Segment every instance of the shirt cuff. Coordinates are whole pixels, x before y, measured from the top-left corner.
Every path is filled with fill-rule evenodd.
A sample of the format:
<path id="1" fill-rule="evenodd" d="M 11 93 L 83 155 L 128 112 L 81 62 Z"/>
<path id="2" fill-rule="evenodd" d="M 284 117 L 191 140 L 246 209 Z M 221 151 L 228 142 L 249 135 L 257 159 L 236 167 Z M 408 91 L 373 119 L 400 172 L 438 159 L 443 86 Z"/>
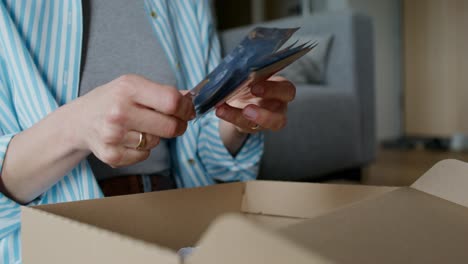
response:
<path id="1" fill-rule="evenodd" d="M 6 237 L 18 229 L 20 225 L 20 205 L 2 193 L 0 193 L 0 240 Z M 3 164 L 4 160 L 8 146 L 11 140 L 16 134 L 8 134 L 0 136 L 0 173 L 4 165 Z M 0 175 L 1 178 L 1 172 Z"/>

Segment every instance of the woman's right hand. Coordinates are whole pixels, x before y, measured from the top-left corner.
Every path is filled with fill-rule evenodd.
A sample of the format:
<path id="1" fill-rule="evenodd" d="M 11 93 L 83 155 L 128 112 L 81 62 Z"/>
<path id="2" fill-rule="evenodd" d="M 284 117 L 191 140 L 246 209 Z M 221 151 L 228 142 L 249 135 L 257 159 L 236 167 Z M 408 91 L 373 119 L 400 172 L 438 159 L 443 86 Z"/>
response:
<path id="1" fill-rule="evenodd" d="M 59 108 L 31 127 L 15 135 L 10 141 L 3 163 L 0 180 L 0 192 L 4 194 L 18 202 L 26 204 L 45 192 L 92 152 L 104 162 L 114 167 L 129 165 L 146 159 L 151 148 L 157 145 L 161 137 L 168 138 L 180 135 L 186 130 L 188 121 L 195 115 L 194 108 L 190 98 L 183 96 L 176 88 L 158 84 L 136 75 L 125 75 L 95 89 L 89 93 Z M 140 132 L 145 133 L 147 143 L 144 149 L 136 149 L 139 142 Z"/>
<path id="2" fill-rule="evenodd" d="M 183 134 L 186 130 L 188 121 L 195 117 L 194 107 L 190 98 L 182 95 L 176 88 L 156 83 L 137 75 L 128 74 L 120 77 L 104 85 L 99 87 L 82 97 L 74 101 L 77 118 L 74 138 L 79 149 L 91 151 L 97 158 L 113 167 L 127 166 L 145 160 L 149 155 L 151 149 L 158 145 L 160 138 L 171 138 Z M 146 137 L 146 145 L 143 149 L 137 148 L 140 139 L 140 132 Z"/>

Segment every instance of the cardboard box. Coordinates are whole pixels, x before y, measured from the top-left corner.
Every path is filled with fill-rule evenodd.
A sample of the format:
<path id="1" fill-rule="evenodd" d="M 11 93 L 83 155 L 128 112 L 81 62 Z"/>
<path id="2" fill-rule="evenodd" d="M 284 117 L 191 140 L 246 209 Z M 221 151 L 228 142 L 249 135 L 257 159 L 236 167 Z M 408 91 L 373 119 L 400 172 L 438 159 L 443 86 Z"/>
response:
<path id="1" fill-rule="evenodd" d="M 22 208 L 22 242 L 24 263 L 182 263 L 175 251 L 185 246 L 199 246 L 186 262 L 195 264 L 242 263 L 447 263 L 468 259 L 468 229 L 468 164 L 452 160 L 439 163 L 412 186 L 404 188 L 323 184 L 257 181 L 125 196 L 86 201 Z"/>

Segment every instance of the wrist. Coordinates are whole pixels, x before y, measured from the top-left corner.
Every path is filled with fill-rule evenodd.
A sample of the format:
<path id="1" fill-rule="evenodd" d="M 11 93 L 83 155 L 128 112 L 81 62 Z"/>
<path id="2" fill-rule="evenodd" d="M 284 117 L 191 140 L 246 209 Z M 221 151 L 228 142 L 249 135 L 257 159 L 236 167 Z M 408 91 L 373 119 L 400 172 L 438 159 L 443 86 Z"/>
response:
<path id="1" fill-rule="evenodd" d="M 69 146 L 73 152 L 81 152 L 87 155 L 89 155 L 91 152 L 89 145 L 87 141 L 87 137 L 84 129 L 85 125 L 82 120 L 81 100 L 78 99 L 74 101 L 59 108 L 59 110 L 63 116 L 63 120 L 64 120 L 62 128 L 64 133 L 64 143 L 69 145 Z"/>
<path id="2" fill-rule="evenodd" d="M 244 132 L 239 128 L 233 124 L 226 121 L 222 119 L 220 119 L 219 129 L 221 134 L 223 134 L 232 138 L 239 139 L 245 139 L 249 134 L 245 132 Z"/>
<path id="3" fill-rule="evenodd" d="M 223 143 L 229 152 L 234 156 L 238 153 L 246 140 L 249 134 L 241 131 L 234 125 L 221 119 L 220 118 L 219 129 L 220 137 Z"/>

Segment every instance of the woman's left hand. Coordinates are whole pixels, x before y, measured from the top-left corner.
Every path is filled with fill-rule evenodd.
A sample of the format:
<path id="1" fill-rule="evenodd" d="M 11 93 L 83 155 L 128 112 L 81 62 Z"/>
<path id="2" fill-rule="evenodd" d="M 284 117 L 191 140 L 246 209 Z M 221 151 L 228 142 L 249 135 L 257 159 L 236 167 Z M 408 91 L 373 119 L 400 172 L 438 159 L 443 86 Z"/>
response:
<path id="1" fill-rule="evenodd" d="M 286 116 L 288 105 L 295 97 L 296 89 L 292 83 L 283 77 L 274 76 L 267 80 L 257 84 L 251 88 L 250 93 L 243 97 L 217 107 L 216 114 L 222 121 L 230 123 L 235 127 L 238 132 L 243 133 L 254 133 L 266 129 L 276 131 L 284 128 L 287 122 L 287 116 Z"/>

